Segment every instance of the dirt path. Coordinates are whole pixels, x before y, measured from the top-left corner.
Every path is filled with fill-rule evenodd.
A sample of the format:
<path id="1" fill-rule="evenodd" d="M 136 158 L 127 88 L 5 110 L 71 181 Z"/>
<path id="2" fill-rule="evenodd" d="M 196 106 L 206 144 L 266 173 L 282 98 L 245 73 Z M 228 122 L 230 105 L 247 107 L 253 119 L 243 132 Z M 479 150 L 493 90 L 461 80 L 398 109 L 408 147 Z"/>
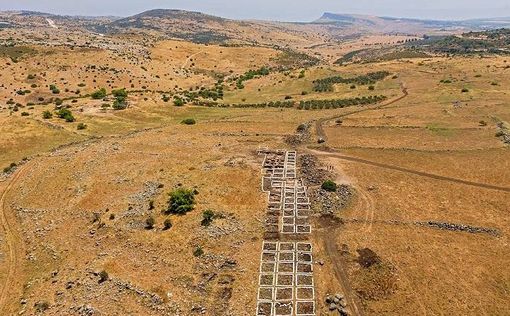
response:
<path id="1" fill-rule="evenodd" d="M 11 310 L 9 310 L 13 303 L 17 301 L 17 295 L 21 292 L 22 288 L 20 280 L 20 271 L 22 267 L 22 259 L 24 251 L 24 247 L 22 239 L 15 214 L 9 208 L 6 201 L 6 197 L 20 177 L 24 172 L 25 168 L 23 165 L 12 177 L 9 183 L 3 186 L 3 191 L 0 200 L 0 216 L 2 228 L 4 232 L 7 249 L 6 258 L 7 272 L 2 284 L 0 284 L 0 315 L 10 315 Z"/>
<path id="2" fill-rule="evenodd" d="M 332 149 L 324 150 L 313 150 L 309 149 L 309 151 L 318 156 L 336 158 L 349 161 L 370 165 L 386 169 L 393 170 L 430 178 L 438 180 L 467 185 L 481 188 L 501 191 L 506 192 L 510 192 L 510 188 L 506 187 L 471 181 L 439 175 L 420 171 L 388 164 L 372 161 L 356 157 L 349 156 L 341 154 Z"/>
<path id="3" fill-rule="evenodd" d="M 184 69 L 187 65 L 189 61 L 191 61 L 192 58 L 200 54 L 204 53 L 205 52 L 202 51 L 198 52 L 189 56 L 183 64 L 182 63 L 181 70 L 185 70 Z"/>
<path id="4" fill-rule="evenodd" d="M 333 217 L 322 217 L 317 220 L 318 226 L 316 230 L 318 238 L 322 244 L 328 258 L 331 262 L 332 268 L 336 278 L 346 298 L 350 310 L 353 316 L 359 316 L 363 315 L 356 299 L 355 300 L 356 295 L 351 287 L 346 270 L 345 271 L 346 264 L 343 259 L 341 254 L 337 247 L 336 238 L 331 238 L 339 234 L 338 229 L 338 225 Z"/>
<path id="5" fill-rule="evenodd" d="M 382 108 L 393 104 L 400 101 L 408 96 L 408 91 L 406 87 L 402 84 L 402 95 L 398 97 L 388 101 L 382 103 L 374 107 L 366 107 L 346 113 L 325 118 L 320 119 L 316 121 L 316 131 L 317 137 L 321 138 L 327 141 L 327 136 L 325 132 L 323 127 L 325 123 L 329 122 L 329 121 L 345 117 L 355 114 L 364 112 L 377 110 Z"/>

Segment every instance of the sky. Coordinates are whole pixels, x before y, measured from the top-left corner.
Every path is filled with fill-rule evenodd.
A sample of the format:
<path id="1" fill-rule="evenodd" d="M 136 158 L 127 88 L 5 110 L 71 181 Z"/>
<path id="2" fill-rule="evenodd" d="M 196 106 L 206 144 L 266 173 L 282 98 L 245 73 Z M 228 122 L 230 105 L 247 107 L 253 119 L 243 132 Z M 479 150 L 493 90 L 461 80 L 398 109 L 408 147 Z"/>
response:
<path id="1" fill-rule="evenodd" d="M 105 0 L 0 0 L 0 10 L 29 10 L 60 14 L 97 16 L 98 15 L 128 16 L 148 10 L 157 8 L 180 9 L 198 11 L 227 18 L 290 21 L 300 21 L 307 22 L 319 18 L 324 12 L 377 15 L 382 16 L 436 19 L 461 19 L 495 17 L 510 17 L 510 0 Z"/>

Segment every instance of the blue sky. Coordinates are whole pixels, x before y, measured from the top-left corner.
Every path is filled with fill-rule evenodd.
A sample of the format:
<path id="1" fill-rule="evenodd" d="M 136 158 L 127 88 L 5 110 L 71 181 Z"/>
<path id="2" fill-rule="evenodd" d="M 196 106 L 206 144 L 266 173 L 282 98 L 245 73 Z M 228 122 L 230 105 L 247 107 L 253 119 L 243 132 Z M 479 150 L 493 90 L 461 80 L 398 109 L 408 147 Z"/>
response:
<path id="1" fill-rule="evenodd" d="M 229 18 L 277 20 L 288 21 L 310 21 L 319 17 L 323 12 L 344 13 L 355 13 L 385 16 L 445 19 L 460 19 L 482 17 L 497 17 L 510 16 L 510 0 L 347 0 L 206 0 L 78 0 L 0 0 L 0 10 L 31 10 L 62 14 L 83 15 L 108 15 L 127 16 L 155 8 L 165 8 L 193 10 Z"/>

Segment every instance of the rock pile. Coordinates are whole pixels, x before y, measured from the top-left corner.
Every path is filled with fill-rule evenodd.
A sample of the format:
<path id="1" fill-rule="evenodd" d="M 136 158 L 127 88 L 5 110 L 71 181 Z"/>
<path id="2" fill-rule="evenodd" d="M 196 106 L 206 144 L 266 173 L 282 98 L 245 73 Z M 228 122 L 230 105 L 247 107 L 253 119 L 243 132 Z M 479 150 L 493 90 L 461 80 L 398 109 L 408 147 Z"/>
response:
<path id="1" fill-rule="evenodd" d="M 286 137 L 286 143 L 294 147 L 309 141 L 311 136 L 310 129 L 312 125 L 311 121 L 306 123 L 300 124 L 296 130 L 296 132 L 294 135 L 290 135 Z"/>
<path id="2" fill-rule="evenodd" d="M 471 233 L 484 233 L 496 236 L 500 236 L 500 231 L 496 229 L 483 227 L 478 227 L 469 225 L 461 224 L 456 224 L 444 222 L 429 221 L 427 222 L 415 222 L 416 225 L 421 226 L 427 226 L 445 230 L 456 231 L 461 231 Z"/>
<path id="3" fill-rule="evenodd" d="M 510 145 L 510 131 L 505 124 L 506 123 L 501 122 L 497 124 L 497 125 L 499 129 L 498 134 L 497 132 L 496 136 L 500 137 L 503 142 Z"/>
<path id="4" fill-rule="evenodd" d="M 321 185 L 325 180 L 332 178 L 332 176 L 330 172 L 322 168 L 321 164 L 316 156 L 308 154 L 303 154 L 305 155 L 300 155 L 298 160 L 300 176 L 305 182 L 307 186 Z"/>
<path id="5" fill-rule="evenodd" d="M 346 185 L 339 185 L 336 192 L 328 192 L 322 189 L 318 188 L 312 190 L 310 195 L 314 205 L 314 209 L 318 210 L 322 214 L 333 214 L 337 210 L 344 208 L 348 204 L 350 200 L 353 195 L 353 190 L 350 186 Z"/>
<path id="6" fill-rule="evenodd" d="M 330 311 L 338 311 L 339 315 L 346 316 L 350 315 L 350 314 L 347 309 L 347 302 L 343 294 L 337 293 L 333 296 L 334 295 L 328 295 L 325 300 L 326 304 L 326 305 Z"/>

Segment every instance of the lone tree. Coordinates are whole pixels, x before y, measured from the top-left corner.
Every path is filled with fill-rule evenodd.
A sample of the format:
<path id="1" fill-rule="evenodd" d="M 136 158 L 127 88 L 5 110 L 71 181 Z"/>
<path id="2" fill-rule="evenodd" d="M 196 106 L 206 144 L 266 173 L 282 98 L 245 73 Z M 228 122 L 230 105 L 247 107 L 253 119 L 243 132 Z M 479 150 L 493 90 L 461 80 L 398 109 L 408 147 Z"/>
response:
<path id="1" fill-rule="evenodd" d="M 329 192 L 335 192 L 337 189 L 337 184 L 334 182 L 330 180 L 326 180 L 322 185 L 321 188 L 326 191 Z"/>
<path id="2" fill-rule="evenodd" d="M 192 210 L 193 210 L 195 203 L 195 195 L 194 190 L 181 188 L 175 190 L 170 193 L 169 205 L 168 206 L 167 213 L 183 215 Z"/>

